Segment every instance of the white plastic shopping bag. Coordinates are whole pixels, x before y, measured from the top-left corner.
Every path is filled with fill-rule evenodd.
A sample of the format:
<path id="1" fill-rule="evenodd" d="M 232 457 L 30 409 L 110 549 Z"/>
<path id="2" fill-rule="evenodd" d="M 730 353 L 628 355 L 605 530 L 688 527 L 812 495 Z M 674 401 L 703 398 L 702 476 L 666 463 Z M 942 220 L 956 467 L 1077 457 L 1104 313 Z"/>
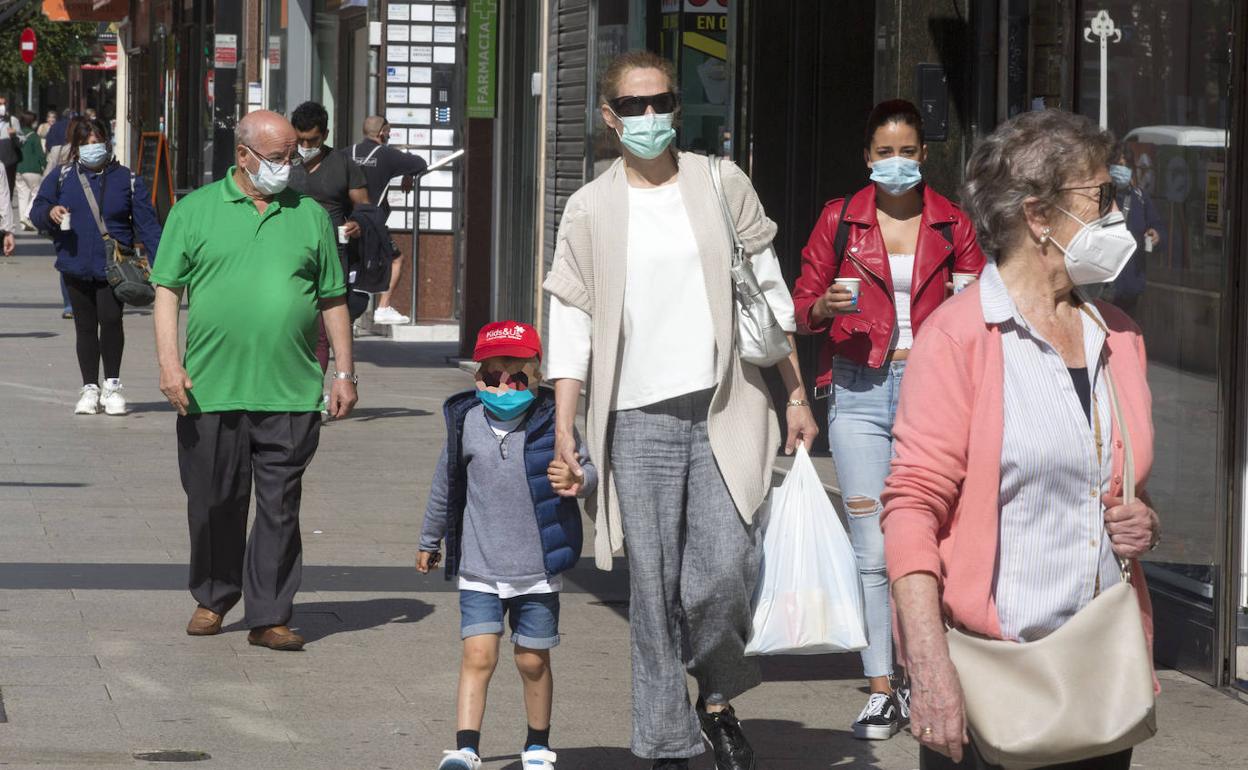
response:
<path id="1" fill-rule="evenodd" d="M 868 646 L 864 630 L 862 589 L 852 545 L 803 445 L 799 445 L 790 473 L 780 486 L 773 488 L 763 514 L 763 563 L 753 602 L 754 609 L 752 634 L 745 651 L 747 655 L 814 654 L 860 650 Z"/>

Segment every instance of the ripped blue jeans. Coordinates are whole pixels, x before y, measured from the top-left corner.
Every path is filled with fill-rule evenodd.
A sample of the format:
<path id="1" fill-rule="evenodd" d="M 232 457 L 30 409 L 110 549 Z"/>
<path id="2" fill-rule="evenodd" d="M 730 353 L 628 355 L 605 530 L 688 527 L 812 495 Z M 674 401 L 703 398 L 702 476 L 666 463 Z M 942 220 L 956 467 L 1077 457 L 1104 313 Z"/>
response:
<path id="1" fill-rule="evenodd" d="M 894 662 L 889 581 L 886 569 L 883 534 L 880 526 L 881 498 L 893 454 L 893 428 L 905 362 L 893 362 L 877 370 L 839 357 L 833 363 L 833 390 L 829 407 L 829 439 L 849 524 L 849 534 L 855 553 L 863 589 L 868 647 L 861 652 L 865 677 L 892 676 Z"/>

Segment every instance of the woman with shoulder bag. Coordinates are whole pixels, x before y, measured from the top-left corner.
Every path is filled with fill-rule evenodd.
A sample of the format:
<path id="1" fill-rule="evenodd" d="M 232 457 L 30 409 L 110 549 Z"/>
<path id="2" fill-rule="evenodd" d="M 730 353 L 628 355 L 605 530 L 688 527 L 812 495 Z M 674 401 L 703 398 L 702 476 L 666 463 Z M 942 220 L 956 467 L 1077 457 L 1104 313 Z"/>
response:
<path id="1" fill-rule="evenodd" d="M 856 739 L 890 739 L 906 722 L 908 705 L 904 686 L 894 691 L 892 618 L 880 520 L 880 500 L 894 450 L 893 429 L 901 383 L 914 338 L 929 315 L 949 297 L 955 283 L 959 289 L 979 274 L 985 262 L 969 218 L 946 198 L 922 182 L 922 165 L 926 159 L 922 120 L 916 107 L 903 99 L 878 104 L 867 119 L 864 158 L 873 182 L 852 196 L 828 202 L 803 252 L 803 267 L 794 289 L 798 328 L 803 333 L 825 335 L 815 393 L 829 395 L 829 436 L 864 591 L 868 646 L 861 654 L 870 694 L 852 729 Z"/>
<path id="2" fill-rule="evenodd" d="M 155 258 L 162 229 L 143 181 L 113 159 L 108 127 L 102 120 L 82 118 L 75 122 L 68 138 L 67 163 L 51 171 L 43 181 L 29 215 L 36 228 L 51 233 L 57 254 L 55 266 L 63 275 L 74 316 L 77 355 L 83 386 L 73 413 L 123 415 L 127 412 L 120 375 L 124 338 L 122 319 L 123 306 L 106 280 L 106 270 L 117 244 L 132 249 L 136 240 L 143 242 L 149 261 Z M 105 377 L 102 390 L 99 381 L 101 360 Z M 97 210 L 109 238 L 105 238 L 96 215 Z"/>
<path id="3" fill-rule="evenodd" d="M 1151 661 L 1151 606 L 1137 558 L 1159 542 L 1159 522 L 1143 491 L 1153 458 L 1153 430 L 1144 345 L 1139 328 L 1121 310 L 1106 302 L 1088 300 L 1080 288 L 1114 281 L 1137 247 L 1117 206 L 1109 169 L 1114 140 L 1086 117 L 1050 109 L 1018 115 L 979 143 L 969 161 L 963 199 L 992 258 L 978 283 L 934 315 L 910 358 L 896 425 L 897 454 L 884 496 L 883 528 L 903 647 L 913 684 L 912 733 L 921 740 L 923 770 L 1041 767 L 1110 770 L 1131 767 L 1131 748 L 1155 731 Z"/>
<path id="4" fill-rule="evenodd" d="M 759 551 L 751 520 L 767 494 L 781 434 L 761 368 L 741 359 L 733 297 L 734 240 L 741 239 L 762 295 L 780 327 L 793 331 L 792 304 L 771 245 L 777 227 L 766 216 L 749 179 L 733 163 L 722 163 L 722 188 L 736 235 L 730 234 L 708 157 L 671 149 L 680 108 L 672 63 L 646 51 L 622 54 L 609 67 L 600 86 L 602 119 L 620 138 L 623 156 L 569 200 L 562 217 L 553 266 L 544 284 L 551 298 L 549 373 L 556 386 L 558 456 L 578 469 L 573 427 L 582 385 L 588 381 L 588 447 L 603 480 L 588 507 L 597 514 L 595 549 L 598 566 L 607 570 L 626 539 L 630 570 L 633 685 L 632 752 L 662 768 L 683 768 L 710 743 L 718 770 L 754 770 L 754 755 L 729 702 L 761 681 L 757 664 L 743 655 L 752 624 L 751 600 L 759 572 Z M 792 344 L 776 366 L 789 394 L 787 451 L 817 435 Z M 686 687 L 687 669 L 701 690 L 693 708 Z M 682 638 L 691 655 L 682 659 Z"/>

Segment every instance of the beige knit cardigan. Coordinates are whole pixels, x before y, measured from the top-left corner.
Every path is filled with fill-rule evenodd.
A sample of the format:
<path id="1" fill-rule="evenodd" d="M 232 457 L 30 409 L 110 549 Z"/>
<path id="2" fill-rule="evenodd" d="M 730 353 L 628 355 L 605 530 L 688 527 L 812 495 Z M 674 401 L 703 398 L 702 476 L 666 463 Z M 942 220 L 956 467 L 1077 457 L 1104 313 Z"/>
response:
<path id="1" fill-rule="evenodd" d="M 592 317 L 591 356 L 587 408 L 588 449 L 601 475 L 597 494 L 586 506 L 595 523 L 595 560 L 600 569 L 611 570 L 612 556 L 625 542 L 606 437 L 622 348 L 620 344 L 626 280 L 628 218 L 628 186 L 623 161 L 616 161 L 605 173 L 573 194 L 567 203 L 559 229 L 552 267 L 543 288 L 566 304 L 580 309 Z M 701 257 L 712 318 L 716 349 L 717 384 L 707 420 L 711 449 L 742 520 L 751 523 L 770 486 L 772 468 L 780 440 L 777 417 L 759 368 L 741 361 L 734 344 L 735 322 L 730 275 L 732 248 L 711 179 L 706 155 L 677 152 L 679 170 L 677 181 Z M 747 176 L 734 164 L 723 161 L 722 184 L 748 254 L 757 254 L 770 245 L 778 228 L 767 216 Z"/>

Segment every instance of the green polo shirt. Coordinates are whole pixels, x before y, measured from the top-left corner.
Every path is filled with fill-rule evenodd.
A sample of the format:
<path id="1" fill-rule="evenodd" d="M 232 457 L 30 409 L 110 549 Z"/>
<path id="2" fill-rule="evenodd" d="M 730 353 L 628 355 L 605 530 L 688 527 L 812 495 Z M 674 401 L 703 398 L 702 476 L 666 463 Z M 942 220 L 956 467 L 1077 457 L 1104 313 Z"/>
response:
<path id="1" fill-rule="evenodd" d="M 261 412 L 309 412 L 321 409 L 323 376 L 315 356 L 319 299 L 343 296 L 346 290 L 334 232 L 325 210 L 312 199 L 288 189 L 273 198 L 263 215 L 234 183 L 232 166 L 225 177 L 184 197 L 170 210 L 151 277 L 152 283 L 171 288 L 186 287 L 189 304 L 184 365 L 192 382 L 188 412 L 256 411 Z"/>

